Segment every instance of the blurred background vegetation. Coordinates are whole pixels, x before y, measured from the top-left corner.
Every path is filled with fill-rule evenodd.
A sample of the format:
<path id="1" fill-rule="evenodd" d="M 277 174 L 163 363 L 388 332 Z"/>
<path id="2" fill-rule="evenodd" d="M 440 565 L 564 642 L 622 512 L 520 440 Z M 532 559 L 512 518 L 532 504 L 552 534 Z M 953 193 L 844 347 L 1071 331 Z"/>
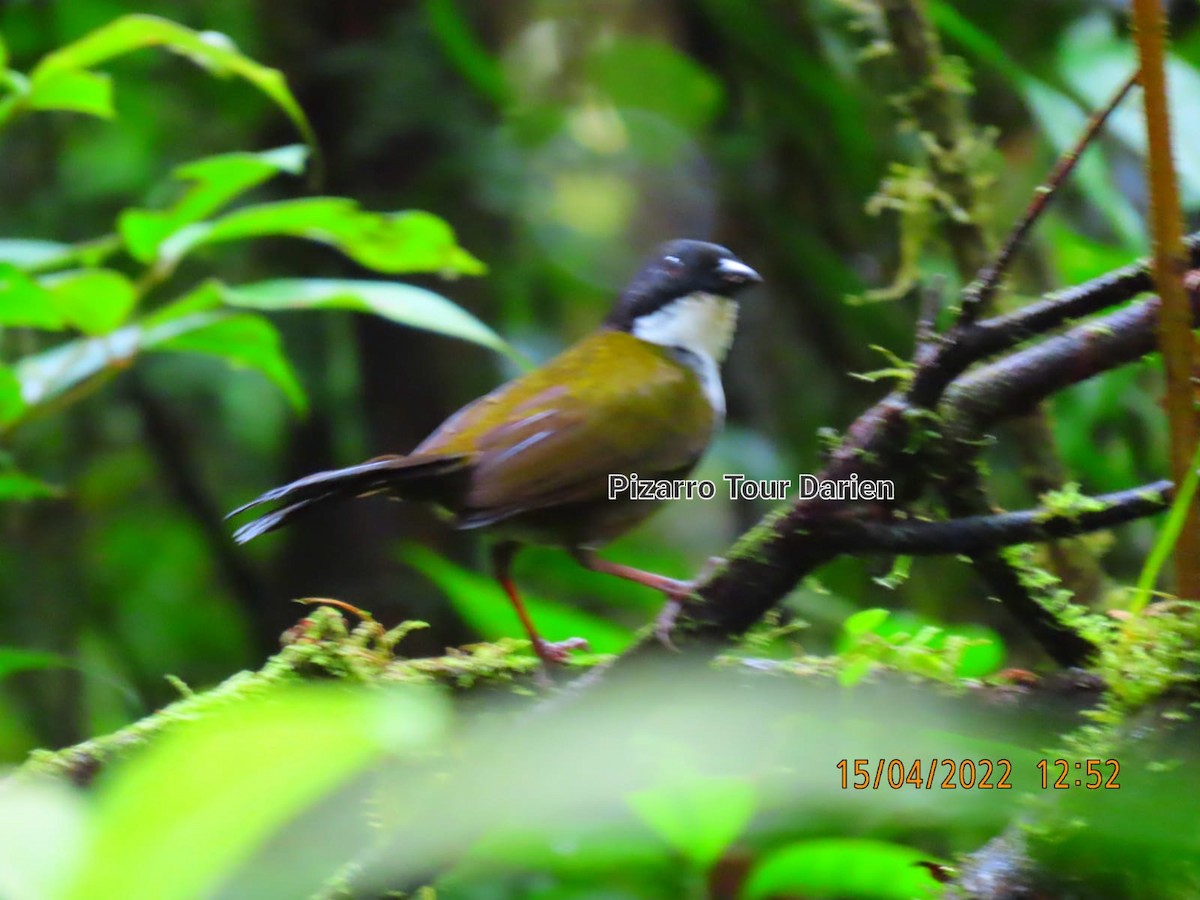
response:
<path id="1" fill-rule="evenodd" d="M 238 549 L 222 514 L 270 487 L 309 472 L 411 448 L 454 409 L 593 329 L 638 261 L 660 240 L 685 235 L 724 242 L 767 278 L 743 303 L 741 331 L 725 372 L 729 424 L 697 475 L 787 478 L 817 470 L 828 443 L 889 385 L 857 377 L 909 356 L 922 289 L 954 299 L 963 280 L 938 226 L 948 207 L 924 173 L 928 148 L 900 111 L 908 85 L 880 40 L 878 6 L 868 0 L 736 0 L 276 3 L 166 0 L 147 9 L 109 0 L 10 0 L 0 3 L 0 264 L 0 765 L 123 727 L 180 696 L 261 666 L 305 609 L 293 598 L 335 597 L 372 612 L 382 625 L 424 620 L 399 649 L 411 658 L 520 633 L 474 535 L 451 533 L 427 511 L 376 501 L 348 504 Z M 437 882 L 447 896 L 597 897 L 591 882 L 609 884 L 608 896 L 769 896 L 800 872 L 812 896 L 912 897 L 934 883 L 916 861 L 970 851 L 1037 806 L 998 792 L 848 794 L 837 787 L 832 758 L 1012 756 L 1030 787 L 1035 747 L 1100 752 L 1111 733 L 1080 729 L 1070 709 L 966 709 L 875 684 L 838 694 L 760 674 L 752 692 L 703 670 L 672 670 L 621 686 L 578 719 L 472 717 L 437 693 L 294 692 L 220 709 L 222 697 L 278 677 L 278 667 L 182 705 L 206 711 L 88 796 L 0 785 L 0 896 L 204 897 L 241 864 L 241 878 L 219 896 L 301 896 L 348 860 L 376 888 Z M 967 169 L 985 229 L 997 241 L 1088 116 L 1135 67 L 1122 3 L 1106 0 L 928 0 L 925 7 L 948 53 L 936 77 L 959 92 L 978 127 Z M 796 588 L 772 641 L 760 631 L 748 649 L 805 675 L 828 670 L 804 655 L 838 653 L 847 684 L 880 659 L 942 678 L 1043 661 L 960 560 L 840 560 Z M 1140 106 L 1126 103 L 1038 230 L 1013 279 L 1013 302 L 1105 272 L 1147 253 Z M 1080 384 L 1053 400 L 1051 426 L 1066 477 L 1093 494 L 1153 481 L 1166 470 L 1166 433 L 1155 359 Z M 1085 840 L 1055 844 L 1082 864 L 1121 869 L 1126 846 L 1154 877 L 1177 865 L 1195 887 L 1194 794 L 1144 746 L 1139 788 L 1055 807 L 1061 821 L 1090 821 Z M 584 634 L 599 652 L 619 651 L 659 608 L 656 594 L 580 570 L 562 553 L 532 549 L 516 565 L 545 635 Z M 684 578 L 767 511 L 758 504 L 676 502 L 609 551 L 615 558 Z M 1200 6 L 1173 2 L 1170 71 L 1179 174 L 1189 217 L 1200 207 Z M 1094 606 L 1118 605 L 1155 539 L 1153 521 L 1085 541 L 1105 569 Z M 382 652 L 369 622 L 317 666 L 349 681 L 419 678 Z M 1019 443 L 1002 434 L 987 456 L 994 495 L 1012 508 L 1034 505 L 1041 480 Z M 280 659 L 309 666 L 341 622 L 326 609 Z M 949 636 L 980 639 L 945 667 L 928 646 Z M 28 888 L 66 882 L 72 852 L 82 868 L 66 894 Z M 71 43 L 120 19 L 104 46 Z M 515 870 L 507 893 L 489 882 L 495 864 Z M 1150 695 L 1177 676 L 1163 670 L 1143 688 Z M 1115 896 L 1157 896 L 1144 880 Z M 455 775 L 429 784 L 428 759 Z M 382 854 L 360 853 L 382 832 Z"/>
<path id="2" fill-rule="evenodd" d="M 748 299 L 726 376 L 729 425 L 698 474 L 788 478 L 819 467 L 822 428 L 842 429 L 887 386 L 850 377 L 910 353 L 918 282 L 943 277 L 947 298 L 961 285 L 916 179 L 903 167 L 920 161 L 918 136 L 900 126 L 892 95 L 905 87 L 873 47 L 869 4 L 848 0 L 474 3 L 443 0 L 301 4 L 166 0 L 145 11 L 114 0 L 0 3 L 0 30 L 12 69 L 27 72 L 47 53 L 128 12 L 149 11 L 197 30 L 224 33 L 249 57 L 283 72 L 318 141 L 320 186 L 287 174 L 255 189 L 255 202 L 320 194 L 350 198 L 369 211 L 424 210 L 443 218 L 487 274 L 405 277 L 460 304 L 536 361 L 592 329 L 638 261 L 657 241 L 684 235 L 723 242 L 763 273 L 767 284 Z M 483 566 L 477 538 L 450 532 L 426 512 L 380 501 L 351 504 L 235 550 L 220 515 L 266 489 L 302 474 L 412 447 L 450 412 L 518 370 L 503 354 L 372 316 L 330 310 L 273 315 L 287 361 L 239 366 L 236 351 L 148 353 L 87 392 L 20 420 L 0 438 L 0 464 L 34 479 L 0 505 L 0 644 L 59 654 L 75 668 L 14 675 L 0 692 L 0 761 L 117 728 L 174 697 L 167 673 L 199 688 L 263 661 L 303 610 L 292 598 L 334 596 L 371 611 L 385 624 L 420 618 L 432 627 L 405 639 L 410 656 L 519 631 L 495 587 L 469 576 Z M 296 127 L 271 99 L 238 78 L 219 78 L 175 55 L 146 50 L 104 64 L 115 85 L 113 117 L 49 111 L 17 117 L 0 132 L 0 237 L 75 243 L 111 234 L 122 209 L 167 209 L 182 192 L 172 170 L 200 157 L 296 144 Z M 1134 67 L 1120 4 L 1098 0 L 929 2 L 971 115 L 995 140 L 977 160 L 989 232 L 999 237 L 1087 116 Z M 1146 253 L 1139 108 L 1128 103 L 1040 230 L 1017 275 L 1017 293 L 1030 296 L 1098 274 Z M 961 562 L 919 559 L 900 586 L 882 584 L 890 563 L 841 560 L 796 591 L 788 608 L 809 626 L 789 636 L 794 651 L 827 652 L 847 615 L 867 607 L 895 607 L 943 624 L 981 623 L 998 632 L 1010 663 L 1038 660 Z M 1070 389 L 1053 403 L 1054 431 L 1068 472 L 1089 493 L 1142 484 L 1166 470 L 1158 375 L 1148 363 Z M 232 285 L 283 277 L 382 277 L 324 243 L 271 238 L 206 245 L 144 285 L 140 312 L 154 312 L 210 275 Z M 754 504 L 675 503 L 611 550 L 613 557 L 684 577 L 765 512 Z M 614 649 L 654 613 L 658 596 L 578 570 L 561 553 L 529 551 L 516 574 L 533 594 L 616 623 L 599 649 Z M 1200 39 L 1191 2 L 1174 9 L 1173 102 L 1184 112 L 1200 105 Z M 1145 522 L 1119 531 L 1103 562 L 1115 585 L 1132 581 L 1154 533 Z M 1200 205 L 1200 116 L 1175 117 L 1186 207 Z M 1013 507 L 1033 503 L 1015 455 L 1001 442 L 989 456 L 997 495 Z M 64 341 L 63 330 L 8 327 L 0 336 L 0 360 L 10 364 Z M 133 276 L 138 267 L 118 255 L 108 265 Z M 566 631 L 551 609 L 544 632 Z"/>

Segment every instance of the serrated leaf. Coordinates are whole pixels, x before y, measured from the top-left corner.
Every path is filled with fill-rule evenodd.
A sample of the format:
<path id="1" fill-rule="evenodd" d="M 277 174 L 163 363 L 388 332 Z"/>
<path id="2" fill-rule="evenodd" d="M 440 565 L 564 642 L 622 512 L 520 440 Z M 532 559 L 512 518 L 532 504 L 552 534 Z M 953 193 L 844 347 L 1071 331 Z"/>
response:
<path id="1" fill-rule="evenodd" d="M 221 289 L 224 302 L 233 306 L 270 311 L 312 309 L 342 309 L 376 314 L 397 323 L 476 343 L 522 361 L 517 351 L 490 328 L 465 310 L 434 292 L 412 285 L 390 282 L 348 279 L 277 279 Z"/>
<path id="2" fill-rule="evenodd" d="M 47 76 L 33 81 L 27 101 L 32 109 L 74 111 L 108 119 L 115 115 L 113 104 L 113 90 L 111 80 L 106 74 L 92 72 L 84 69 L 63 68 L 50 72 Z"/>
<path id="3" fill-rule="evenodd" d="M 237 367 L 258 371 L 279 387 L 294 408 L 303 412 L 307 407 L 307 398 L 284 352 L 278 331 L 266 318 L 254 314 L 242 313 L 238 314 L 213 314 L 212 321 L 200 327 L 186 330 L 162 339 L 149 338 L 143 341 L 143 348 L 149 350 L 200 353 L 218 357 Z"/>
<path id="4" fill-rule="evenodd" d="M 149 897 L 159 900 L 181 900 L 212 895 L 224 878 L 288 822 L 386 754 L 429 748 L 446 727 L 445 707 L 431 691 L 357 692 L 311 687 L 276 687 L 243 698 L 203 717 L 180 723 L 127 764 L 110 772 L 95 798 L 91 844 L 70 889 L 61 895 L 66 900 Z"/>
<path id="5" fill-rule="evenodd" d="M 909 900 L 942 896 L 945 889 L 920 863 L 929 860 L 929 855 L 912 848 L 876 840 L 830 838 L 795 843 L 766 855 L 750 873 L 741 895 L 746 900 L 783 896 L 828 897 L 869 897 L 875 900 Z"/>
<path id="6" fill-rule="evenodd" d="M 445 593 L 459 615 L 486 640 L 525 636 L 513 607 L 496 581 L 458 566 L 426 548 L 416 545 L 405 545 L 399 553 L 400 559 L 431 580 Z M 580 636 L 587 640 L 591 651 L 598 653 L 619 653 L 633 642 L 633 633 L 608 621 L 560 604 L 522 596 L 528 611 L 543 638 L 551 641 Z"/>
<path id="7" fill-rule="evenodd" d="M 628 801 L 639 816 L 664 840 L 701 870 L 708 870 L 743 830 L 753 815 L 756 797 L 754 787 L 743 779 L 728 777 L 695 776 L 680 779 L 632 794 Z"/>
<path id="8" fill-rule="evenodd" d="M 21 648 L 0 646 L 0 682 L 14 673 L 42 669 L 64 667 L 72 665 L 69 661 L 60 655 L 50 652 L 29 650 Z M 3 484 L 4 475 L 0 473 L 0 485 Z M 4 496 L 0 491 L 0 500 Z"/>
<path id="9" fill-rule="evenodd" d="M 28 239 L 0 239 L 0 263 L 8 263 L 19 268 L 28 268 L 62 256 L 71 251 L 71 245 L 52 241 Z"/>
<path id="10" fill-rule="evenodd" d="M 31 89 L 36 91 L 39 85 L 64 70 L 86 70 L 117 57 L 142 48 L 158 46 L 182 55 L 218 76 L 232 76 L 244 79 L 273 101 L 291 120 L 309 144 L 315 146 L 315 139 L 306 117 L 288 88 L 281 72 L 257 63 L 241 53 L 227 36 L 214 32 L 198 32 L 160 17 L 142 14 L 131 14 L 118 18 L 44 57 L 30 75 Z"/>
<path id="11" fill-rule="evenodd" d="M 52 294 L 27 275 L 8 263 L 0 263 L 0 327 L 28 327 L 52 330 L 61 329 L 65 324 L 53 301 Z"/>
<path id="12" fill-rule="evenodd" d="M 40 279 L 40 284 L 50 291 L 52 304 L 64 322 L 92 335 L 105 333 L 113 330 L 126 320 L 136 303 L 137 295 L 133 284 L 121 273 L 106 269 L 85 269 L 53 274 Z"/>
<path id="13" fill-rule="evenodd" d="M 159 248 L 164 261 L 172 265 L 200 245 L 273 236 L 287 236 L 315 241 L 332 246 L 363 266 L 386 274 L 435 273 L 454 275 L 479 275 L 487 271 L 482 263 L 458 245 L 452 228 L 438 216 L 422 211 L 380 213 L 363 210 L 355 201 L 345 198 L 319 197 L 248 206 L 210 222 L 198 223 L 175 234 Z"/>
<path id="14" fill-rule="evenodd" d="M 190 183 L 184 195 L 167 210 L 130 209 L 121 213 L 118 222 L 118 229 L 131 255 L 142 262 L 148 263 L 154 260 L 163 241 L 182 228 L 212 215 L 238 196 L 280 173 L 297 175 L 303 173 L 309 150 L 303 145 L 289 145 L 260 153 L 238 152 L 199 159 L 177 167 L 172 173 L 172 177 Z"/>

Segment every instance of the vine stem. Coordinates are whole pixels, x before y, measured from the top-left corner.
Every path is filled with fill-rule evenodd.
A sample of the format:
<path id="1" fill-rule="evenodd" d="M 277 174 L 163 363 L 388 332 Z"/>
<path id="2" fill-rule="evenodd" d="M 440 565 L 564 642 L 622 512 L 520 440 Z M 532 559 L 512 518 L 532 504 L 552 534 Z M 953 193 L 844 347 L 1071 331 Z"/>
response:
<path id="1" fill-rule="evenodd" d="M 1175 483 L 1183 484 L 1200 440 L 1200 430 L 1195 412 L 1192 378 L 1196 370 L 1196 347 L 1192 332 L 1192 315 L 1183 280 L 1187 265 L 1176 171 L 1171 157 L 1171 137 L 1165 71 L 1166 20 L 1161 0 L 1133 0 L 1132 11 L 1135 38 L 1138 47 L 1148 143 L 1147 173 L 1150 201 L 1150 222 L 1153 245 L 1151 274 L 1163 303 L 1157 332 L 1166 374 L 1166 408 L 1169 416 L 1171 462 Z M 1200 510 L 1193 501 L 1177 541 L 1174 556 L 1177 595 L 1187 599 L 1200 599 Z"/>

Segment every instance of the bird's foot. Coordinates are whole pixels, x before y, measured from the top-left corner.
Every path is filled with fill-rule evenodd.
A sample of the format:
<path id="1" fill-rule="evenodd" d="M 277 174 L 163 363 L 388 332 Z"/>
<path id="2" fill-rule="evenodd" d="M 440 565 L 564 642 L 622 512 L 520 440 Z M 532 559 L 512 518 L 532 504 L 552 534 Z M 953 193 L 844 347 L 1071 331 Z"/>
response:
<path id="1" fill-rule="evenodd" d="M 654 628 L 654 636 L 663 646 L 670 650 L 678 650 L 671 638 L 676 621 L 685 601 L 670 597 L 656 618 Z"/>
<path id="2" fill-rule="evenodd" d="M 576 637 L 556 642 L 548 642 L 538 638 L 533 639 L 532 644 L 535 653 L 546 665 L 562 665 L 568 660 L 573 650 L 588 650 L 588 643 L 586 639 Z"/>
<path id="3" fill-rule="evenodd" d="M 717 570 L 726 565 L 726 559 L 719 557 L 709 557 L 694 580 L 676 582 L 674 587 L 663 591 L 667 598 L 667 602 L 656 618 L 654 630 L 655 637 L 667 648 L 673 650 L 677 649 L 671 639 L 671 635 L 680 612 L 689 603 L 694 602 L 695 589 L 705 581 Z"/>

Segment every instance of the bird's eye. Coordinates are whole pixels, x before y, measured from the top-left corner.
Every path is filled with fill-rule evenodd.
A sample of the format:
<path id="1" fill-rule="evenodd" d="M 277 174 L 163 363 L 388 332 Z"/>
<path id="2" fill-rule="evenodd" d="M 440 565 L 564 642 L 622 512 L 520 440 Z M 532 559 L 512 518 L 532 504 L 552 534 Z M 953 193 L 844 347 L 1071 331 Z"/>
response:
<path id="1" fill-rule="evenodd" d="M 677 256 L 665 256 L 662 260 L 662 264 L 664 269 L 668 274 L 673 276 L 681 273 L 683 269 L 683 263 Z"/>

